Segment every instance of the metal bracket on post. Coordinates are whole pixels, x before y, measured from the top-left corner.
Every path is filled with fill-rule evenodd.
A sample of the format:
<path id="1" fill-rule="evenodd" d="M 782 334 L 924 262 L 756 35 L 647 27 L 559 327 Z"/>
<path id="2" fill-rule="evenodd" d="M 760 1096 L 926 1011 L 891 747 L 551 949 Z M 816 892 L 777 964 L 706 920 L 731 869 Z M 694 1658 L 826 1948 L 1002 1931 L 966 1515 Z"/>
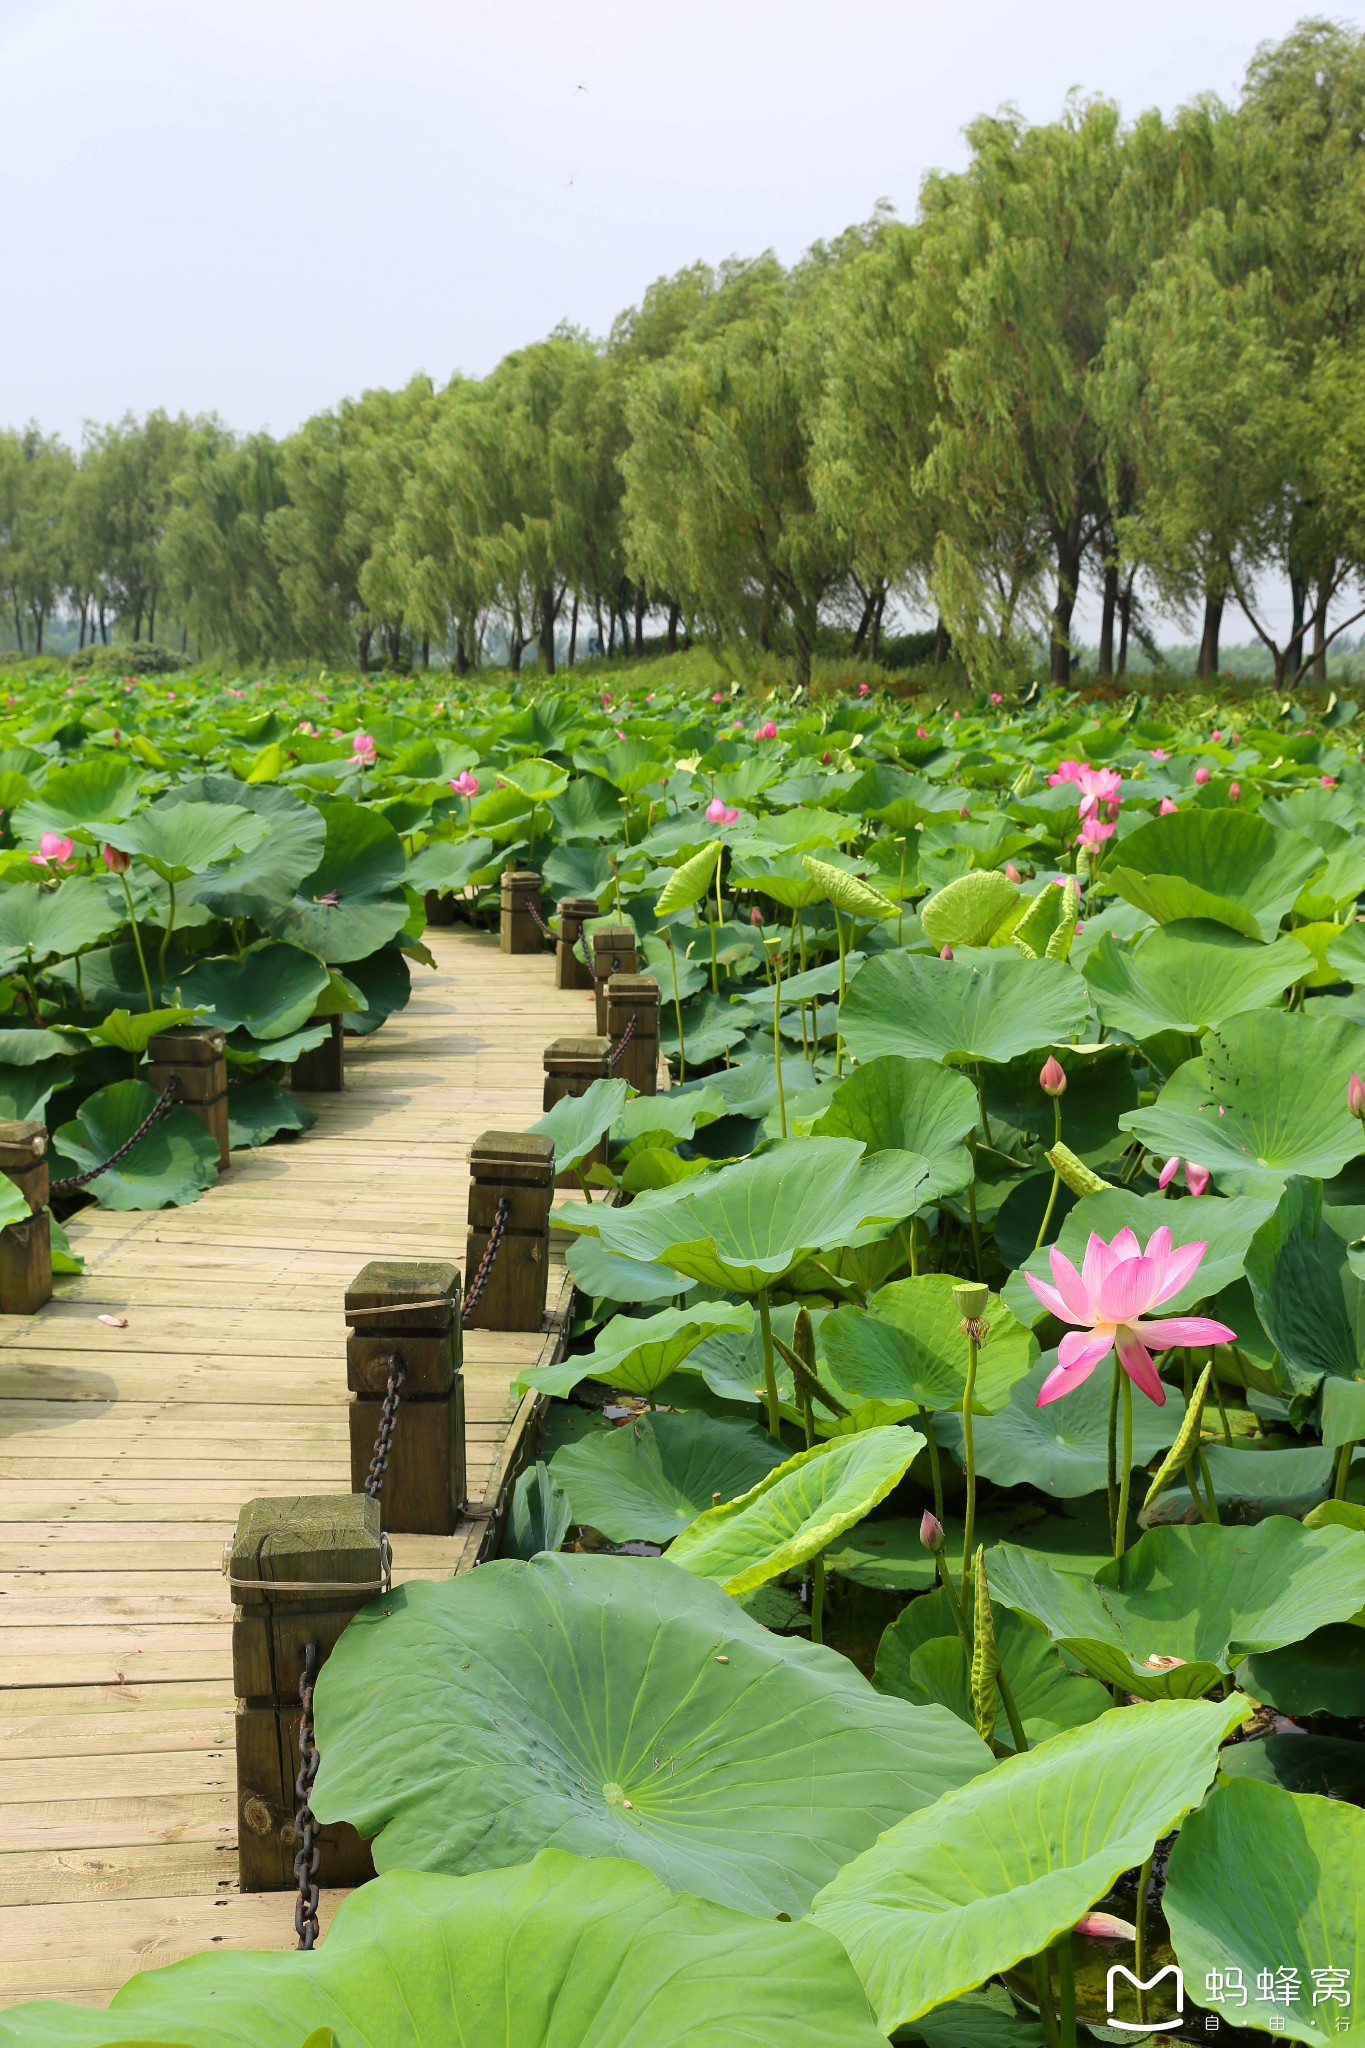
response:
<path id="1" fill-rule="evenodd" d="M 388 1585 L 388 1565 L 377 1503 L 357 1494 L 251 1500 L 242 1510 L 223 1561 L 233 1601 L 232 1653 L 235 1690 L 239 1880 L 243 1891 L 290 1890 L 296 1885 L 296 1788 L 299 1770 L 299 1680 L 310 1644 L 322 1665 L 353 1615 Z M 330 1886 L 354 1886 L 374 1875 L 369 1845 L 346 1823 L 319 1828 L 320 1882 Z"/>
<path id="2" fill-rule="evenodd" d="M 633 926 L 601 927 L 593 935 L 594 980 L 597 1031 L 601 1035 L 608 1034 L 607 1001 L 607 983 L 614 974 L 635 974 L 638 970 L 637 938 Z"/>
<path id="3" fill-rule="evenodd" d="M 227 1088 L 226 1037 L 221 1029 L 203 1026 L 180 1026 L 158 1034 L 149 1041 L 147 1080 L 159 1094 L 174 1074 L 179 1078 L 182 1102 L 218 1143 L 220 1173 L 230 1164 Z"/>
<path id="4" fill-rule="evenodd" d="M 651 977 L 623 973 L 613 975 L 608 983 L 608 1031 L 612 1049 L 613 1071 L 641 1095 L 657 1094 L 659 1053 L 659 984 Z"/>
<path id="5" fill-rule="evenodd" d="M 500 914 L 500 949 L 507 954 L 539 954 L 544 950 L 538 915 L 540 911 L 541 875 L 535 870 L 506 870 L 501 877 Z"/>
<path id="6" fill-rule="evenodd" d="M 19 1187 L 31 1210 L 28 1218 L 0 1229 L 0 1314 L 30 1314 L 42 1307 L 52 1296 L 50 1221 L 47 1206 L 49 1195 L 48 1133 L 42 1122 L 0 1120 L 0 1170 Z"/>
<path id="7" fill-rule="evenodd" d="M 587 920 L 600 914 L 597 899 L 586 897 L 563 897 L 558 903 L 558 931 L 556 936 L 555 987 L 562 990 L 588 990 L 594 987 L 594 976 L 581 955 L 580 945 L 583 928 Z"/>
<path id="8" fill-rule="evenodd" d="M 467 1492 L 459 1268 L 450 1262 L 380 1259 L 366 1265 L 346 1291 L 351 1483 L 357 1493 L 365 1489 L 395 1359 L 401 1367 L 401 1403 L 386 1446 L 386 1460 L 378 1490 L 386 1529 L 400 1533 L 451 1534 L 457 1525 Z"/>
<path id="9" fill-rule="evenodd" d="M 464 1322 L 467 1329 L 538 1331 L 542 1329 L 547 1299 L 549 1255 L 549 1213 L 553 1197 L 554 1150 L 551 1138 L 533 1133 L 492 1131 L 482 1135 L 471 1148 L 466 1259 L 466 1277 L 476 1274 L 497 1224 L 499 1201 L 506 1201 L 498 1253 Z"/>

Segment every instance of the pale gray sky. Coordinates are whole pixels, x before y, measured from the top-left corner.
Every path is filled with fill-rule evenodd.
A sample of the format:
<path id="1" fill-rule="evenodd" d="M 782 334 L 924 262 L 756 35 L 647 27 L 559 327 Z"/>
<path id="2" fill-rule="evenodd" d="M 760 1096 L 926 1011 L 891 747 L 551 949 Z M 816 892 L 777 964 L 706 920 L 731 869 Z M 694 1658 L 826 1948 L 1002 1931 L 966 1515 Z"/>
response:
<path id="1" fill-rule="evenodd" d="M 6 305 L 0 328 L 0 421 L 40 423 L 77 441 L 82 422 L 155 407 L 216 411 L 235 428 L 283 431 L 345 395 L 425 369 L 440 381 L 458 368 L 475 374 L 564 319 L 598 333 L 656 277 L 689 262 L 774 247 L 785 258 L 867 214 L 880 196 L 911 214 L 923 171 L 963 161 L 962 125 L 1009 100 L 1034 119 L 1052 117 L 1072 85 L 1117 97 L 1128 114 L 1211 89 L 1231 98 L 1257 40 L 1284 34 L 1307 8 L 1290 0 L 1148 0 L 1136 7 L 1058 0 L 634 0 L 264 0 L 0 0 Z"/>

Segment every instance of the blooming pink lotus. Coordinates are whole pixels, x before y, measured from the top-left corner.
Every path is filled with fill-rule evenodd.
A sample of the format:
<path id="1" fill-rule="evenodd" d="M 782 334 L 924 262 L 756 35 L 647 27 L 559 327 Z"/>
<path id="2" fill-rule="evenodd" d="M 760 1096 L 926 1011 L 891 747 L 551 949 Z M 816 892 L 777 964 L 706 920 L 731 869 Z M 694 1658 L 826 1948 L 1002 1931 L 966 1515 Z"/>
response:
<path id="1" fill-rule="evenodd" d="M 1337 778 L 1327 774 L 1322 774 L 1319 779 L 1320 785 L 1325 788 L 1331 788 L 1336 786 Z"/>
<path id="2" fill-rule="evenodd" d="M 478 792 L 480 785 L 477 777 L 467 769 L 462 771 L 457 777 L 450 780 L 450 787 L 457 794 L 469 798 Z"/>
<path id="3" fill-rule="evenodd" d="M 1049 786 L 1056 786 L 1069 782 L 1078 782 L 1082 773 L 1087 772 L 1084 763 L 1068 757 L 1060 762 L 1056 771 L 1048 775 L 1047 782 Z"/>
<path id="4" fill-rule="evenodd" d="M 1103 820 L 1095 815 L 1086 815 L 1083 819 L 1081 830 L 1078 836 L 1080 844 L 1088 846 L 1099 844 L 1112 837 L 1116 829 L 1114 823 Z"/>
<path id="5" fill-rule="evenodd" d="M 1082 767 L 1073 779 L 1082 793 L 1078 809 L 1082 819 L 1097 817 L 1102 804 L 1107 807 L 1107 815 L 1113 817 L 1120 795 L 1122 779 L 1117 770 Z"/>
<path id="6" fill-rule="evenodd" d="M 32 863 L 40 865 L 64 864 L 72 859 L 75 845 L 72 839 L 48 830 L 42 833 L 40 840 L 40 851 L 29 856 Z"/>
<path id="7" fill-rule="evenodd" d="M 930 736 L 926 728 L 922 726 L 917 726 L 916 731 L 916 737 L 922 740 L 927 740 Z"/>
<path id="8" fill-rule="evenodd" d="M 1181 1316 L 1143 1321 L 1148 1311 L 1173 1298 L 1190 1281 L 1208 1249 L 1204 1240 L 1173 1248 L 1171 1230 L 1163 1225 L 1153 1233 L 1144 1251 L 1132 1229 L 1123 1227 L 1109 1244 L 1091 1232 L 1080 1272 L 1056 1245 L 1048 1253 L 1055 1286 L 1024 1273 L 1035 1297 L 1058 1319 L 1077 1326 L 1061 1339 L 1058 1365 L 1045 1379 L 1035 1405 L 1043 1406 L 1075 1390 L 1116 1347 L 1121 1369 L 1157 1405 L 1164 1405 L 1166 1393 L 1149 1349 L 1234 1342 L 1235 1331 L 1208 1317 Z"/>
<path id="9" fill-rule="evenodd" d="M 1149 757 L 1159 761 L 1169 758 L 1169 751 L 1160 747 L 1156 747 L 1149 750 Z"/>
<path id="10" fill-rule="evenodd" d="M 739 815 L 738 809 L 727 806 L 722 798 L 713 797 L 706 810 L 705 816 L 710 823 L 728 825 L 737 822 Z"/>
<path id="11" fill-rule="evenodd" d="M 864 681 L 859 683 L 858 692 L 860 698 L 866 698 L 871 692 L 871 685 Z"/>
<path id="12" fill-rule="evenodd" d="M 372 736 L 362 731 L 357 731 L 352 740 L 352 756 L 362 766 L 373 765 L 376 757 L 376 746 Z"/>

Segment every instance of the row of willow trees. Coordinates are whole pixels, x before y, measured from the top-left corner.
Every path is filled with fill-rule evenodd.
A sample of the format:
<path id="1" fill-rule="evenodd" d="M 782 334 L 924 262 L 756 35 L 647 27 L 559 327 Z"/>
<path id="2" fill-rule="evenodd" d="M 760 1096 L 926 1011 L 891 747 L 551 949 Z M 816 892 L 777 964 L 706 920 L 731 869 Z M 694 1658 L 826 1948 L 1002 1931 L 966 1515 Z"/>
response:
<path id="1" fill-rule="evenodd" d="M 81 639 L 154 636 L 171 617 L 201 645 L 245 660 L 293 654 L 368 664 L 444 654 L 466 667 L 494 645 L 512 662 L 641 643 L 646 623 L 788 647 L 806 675 L 820 626 L 841 622 L 873 654 L 888 601 L 929 607 L 976 676 L 1008 673 L 1046 638 L 1055 681 L 1068 675 L 1077 594 L 1097 592 L 1100 673 L 1121 672 L 1156 608 L 1202 625 L 1200 673 L 1216 671 L 1224 613 L 1240 607 L 1288 682 L 1357 615 L 1365 542 L 1365 34 L 1312 20 L 1256 55 L 1235 108 L 1210 98 L 1126 124 L 1109 101 L 1073 101 L 1059 121 L 1033 127 L 1009 112 L 973 124 L 967 169 L 926 179 L 912 224 L 883 212 L 785 269 L 773 256 L 689 269 L 655 284 L 602 343 L 567 329 L 507 357 L 490 375 L 366 392 L 278 439 L 163 413 L 90 433 L 79 456 L 35 429 L 0 437 L 0 577 L 19 637 L 34 647 L 53 614 L 78 617 Z M 1257 594 L 1288 582 L 1293 624 L 1277 638 Z"/>

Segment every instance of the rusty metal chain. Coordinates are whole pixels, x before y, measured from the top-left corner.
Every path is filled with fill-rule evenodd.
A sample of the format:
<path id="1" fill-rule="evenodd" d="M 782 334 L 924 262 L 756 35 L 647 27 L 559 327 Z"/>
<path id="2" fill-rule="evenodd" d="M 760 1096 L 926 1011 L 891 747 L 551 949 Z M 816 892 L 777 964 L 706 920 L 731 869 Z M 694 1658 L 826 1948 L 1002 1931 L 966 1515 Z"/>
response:
<path id="1" fill-rule="evenodd" d="M 462 1323 L 467 1324 L 476 1308 L 489 1280 L 502 1243 L 510 1208 L 507 1196 L 503 1195 L 499 1199 L 485 1248 L 475 1273 L 467 1288 L 462 1306 Z"/>
<path id="2" fill-rule="evenodd" d="M 634 1035 L 637 1022 L 637 1013 L 632 1013 L 620 1038 L 608 1055 L 608 1065 L 612 1070 L 618 1065 Z"/>
<path id="3" fill-rule="evenodd" d="M 586 929 L 580 924 L 578 938 L 579 953 L 583 963 L 589 974 L 595 979 L 595 963 L 593 953 L 589 946 Z"/>
<path id="4" fill-rule="evenodd" d="M 179 1074 L 172 1073 L 153 1107 L 136 1130 L 102 1164 L 51 1183 L 50 1195 L 61 1195 L 77 1192 L 103 1174 L 124 1161 L 148 1133 L 175 1105 L 181 1098 L 183 1091 Z"/>
<path id="5" fill-rule="evenodd" d="M 305 1650 L 299 1685 L 300 1716 L 299 1727 L 299 1748 L 300 1764 L 295 1785 L 295 1829 L 298 1843 L 294 1863 L 296 1885 L 295 1924 L 298 1950 L 312 1951 L 318 1938 L 318 1877 L 320 1854 L 317 1842 L 317 1826 L 311 1808 L 311 1794 L 319 1763 L 313 1728 L 313 1694 L 318 1665 L 318 1647 L 310 1643 Z"/>
<path id="6" fill-rule="evenodd" d="M 537 901 L 532 897 L 528 897 L 525 902 L 525 907 L 537 928 L 543 937 L 556 942 L 557 934 L 545 921 L 542 916 Z"/>
<path id="7" fill-rule="evenodd" d="M 380 1494 L 397 1425 L 405 1370 L 402 1358 L 394 1354 L 388 1361 L 388 1375 L 372 1457 L 362 1491 L 367 1497 L 377 1500 Z"/>

